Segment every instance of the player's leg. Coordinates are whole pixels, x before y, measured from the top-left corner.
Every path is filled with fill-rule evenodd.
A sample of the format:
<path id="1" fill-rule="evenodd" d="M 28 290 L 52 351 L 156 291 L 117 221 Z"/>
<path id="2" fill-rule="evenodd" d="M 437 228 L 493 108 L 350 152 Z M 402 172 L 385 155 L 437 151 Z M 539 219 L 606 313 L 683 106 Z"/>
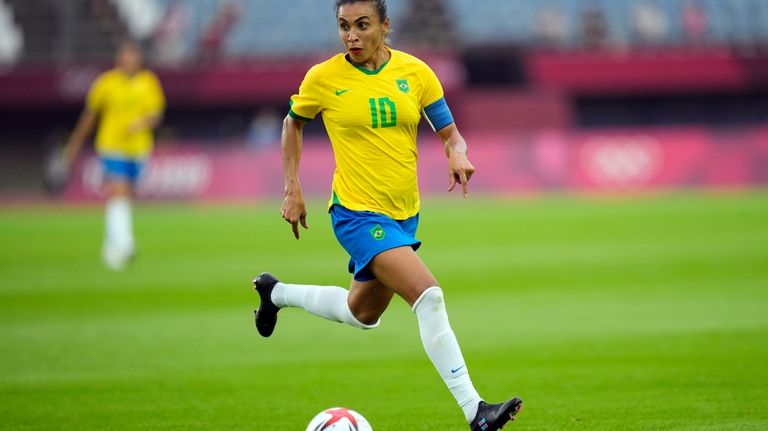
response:
<path id="1" fill-rule="evenodd" d="M 380 317 L 388 307 L 394 294 L 394 292 L 377 279 L 362 282 L 358 281 L 353 278 L 351 284 L 347 300 L 350 310 L 355 318 L 359 321 L 369 325 L 378 324 Z"/>
<path id="2" fill-rule="evenodd" d="M 442 291 L 434 277 L 411 247 L 399 247 L 379 253 L 371 263 L 371 270 L 376 277 L 406 301 L 413 309 L 417 317 L 422 343 L 427 354 L 440 375 L 464 412 L 468 422 L 472 420 L 481 399 L 473 386 L 459 346 L 448 320 Z"/>
<path id="3" fill-rule="evenodd" d="M 373 213 L 349 211 L 335 204 L 331 210 L 331 219 L 337 238 L 351 256 L 347 269 L 354 275 L 349 290 L 336 286 L 321 286 L 281 283 L 269 274 L 261 274 L 254 282 L 262 303 L 256 311 L 256 326 L 262 336 L 268 337 L 273 331 L 279 309 L 285 307 L 298 307 L 324 318 L 335 321 L 346 323 L 359 328 L 370 329 L 378 326 L 378 320 L 391 300 L 394 293 L 377 280 L 367 267 L 371 258 L 380 251 L 373 246 L 381 247 L 385 242 L 372 240 L 370 231 L 373 226 L 387 221 L 378 218 L 367 224 Z M 388 220 L 393 226 L 393 230 L 387 241 L 397 238 L 396 231 L 398 227 L 394 221 Z"/>
<path id="4" fill-rule="evenodd" d="M 255 287 L 260 296 L 261 302 L 259 307 L 255 312 L 256 327 L 261 335 L 267 337 L 271 335 L 276 324 L 278 311 L 285 307 L 297 307 L 323 318 L 363 329 L 371 329 L 378 326 L 380 316 L 386 309 L 392 297 L 393 293 L 377 280 L 359 281 L 353 280 L 349 290 L 336 286 L 327 286 L 292 284 L 280 282 L 270 274 L 263 273 L 254 280 Z"/>
<path id="5" fill-rule="evenodd" d="M 495 430 L 507 422 L 520 408 L 521 403 L 518 398 L 500 405 L 488 405 L 483 402 L 472 384 L 460 347 L 448 319 L 443 292 L 429 270 L 411 247 L 398 247 L 378 254 L 371 263 L 371 270 L 377 278 L 411 305 L 417 317 L 422 343 L 427 354 L 440 375 L 462 409 L 467 421 L 474 428 Z"/>
<path id="6" fill-rule="evenodd" d="M 427 289 L 438 286 L 438 282 L 413 249 L 409 246 L 404 246 L 383 251 L 373 258 L 370 264 L 370 269 L 374 276 L 402 298 L 412 307 Z"/>
<path id="7" fill-rule="evenodd" d="M 132 209 L 133 185 L 129 178 L 121 172 L 105 172 L 106 183 L 105 190 L 107 197 L 105 208 L 105 235 L 103 249 L 103 257 L 106 264 L 112 269 L 121 270 L 133 255 L 135 247 L 133 232 Z"/>

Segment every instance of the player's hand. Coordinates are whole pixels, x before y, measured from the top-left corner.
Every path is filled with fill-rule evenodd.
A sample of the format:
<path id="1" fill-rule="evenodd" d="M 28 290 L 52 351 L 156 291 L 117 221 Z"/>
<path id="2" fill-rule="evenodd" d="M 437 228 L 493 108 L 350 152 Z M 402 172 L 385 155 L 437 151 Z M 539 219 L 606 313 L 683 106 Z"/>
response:
<path id="1" fill-rule="evenodd" d="M 45 169 L 43 175 L 43 182 L 45 187 L 48 192 L 54 195 L 58 195 L 65 189 L 69 179 L 71 170 L 72 162 L 66 152 L 66 148 L 58 147 L 54 147 L 46 156 Z"/>
<path id="2" fill-rule="evenodd" d="M 463 195 L 466 199 L 468 195 L 468 182 L 474 173 L 475 169 L 468 159 L 466 153 L 458 151 L 454 151 L 450 153 L 448 162 L 449 174 L 449 185 L 448 192 L 453 191 L 457 183 L 462 185 Z"/>
<path id="3" fill-rule="evenodd" d="M 280 212 L 283 219 L 292 225 L 293 234 L 298 241 L 299 237 L 299 230 L 298 226 L 299 222 L 304 229 L 309 229 L 306 219 L 307 214 L 302 193 L 299 189 L 298 191 L 287 191 Z"/>
<path id="4" fill-rule="evenodd" d="M 75 160 L 77 156 L 77 151 L 81 145 L 71 144 L 66 144 L 61 150 L 60 156 L 62 159 L 62 161 L 69 170 L 74 164 Z"/>

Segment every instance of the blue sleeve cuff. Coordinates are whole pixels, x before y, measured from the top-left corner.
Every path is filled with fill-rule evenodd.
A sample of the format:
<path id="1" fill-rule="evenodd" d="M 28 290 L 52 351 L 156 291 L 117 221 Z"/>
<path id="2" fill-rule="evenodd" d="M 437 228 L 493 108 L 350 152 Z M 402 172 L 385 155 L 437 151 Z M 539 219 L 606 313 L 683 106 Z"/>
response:
<path id="1" fill-rule="evenodd" d="M 444 97 L 443 97 L 424 108 L 424 112 L 428 121 L 435 132 L 439 131 L 449 125 L 454 123 L 454 119 Z"/>

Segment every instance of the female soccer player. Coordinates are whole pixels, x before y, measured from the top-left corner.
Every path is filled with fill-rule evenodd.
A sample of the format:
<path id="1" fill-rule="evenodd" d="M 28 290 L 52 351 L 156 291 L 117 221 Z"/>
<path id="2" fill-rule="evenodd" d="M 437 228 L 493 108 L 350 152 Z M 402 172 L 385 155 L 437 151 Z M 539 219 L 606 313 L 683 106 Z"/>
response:
<path id="1" fill-rule="evenodd" d="M 143 55 L 140 46 L 133 42 L 125 42 L 118 49 L 116 55 L 116 67 L 100 75 L 93 83 L 87 97 L 86 106 L 64 149 L 65 157 L 71 165 L 85 140 L 91 133 L 99 120 L 99 126 L 95 141 L 97 152 L 101 160 L 105 179 L 105 190 L 107 195 L 105 233 L 102 256 L 106 265 L 115 270 L 123 269 L 134 253 L 134 244 L 131 202 L 136 184 L 143 167 L 151 152 L 153 143 L 152 131 L 161 121 L 165 105 L 165 100 L 159 81 L 153 73 L 143 68 Z"/>
<path id="2" fill-rule="evenodd" d="M 299 224 L 307 229 L 305 205 L 298 176 L 303 126 L 318 114 L 322 116 L 334 150 L 336 163 L 329 209 L 336 238 L 350 255 L 349 269 L 353 276 L 349 290 L 334 286 L 314 286 L 282 283 L 266 272 L 253 281 L 262 302 L 255 313 L 257 329 L 263 337 L 270 336 L 276 324 L 279 308 L 299 307 L 319 316 L 364 329 L 375 328 L 395 293 L 403 298 L 415 312 L 424 349 L 463 411 L 471 430 L 498 430 L 519 411 L 523 402 L 518 398 L 499 404 L 486 404 L 474 388 L 460 349 L 447 317 L 442 289 L 415 251 L 421 243 L 414 238 L 418 222 L 419 200 L 417 185 L 417 126 L 423 114 L 445 144 L 450 181 L 449 190 L 460 184 L 466 197 L 468 182 L 475 170 L 467 158 L 467 146 L 455 125 L 438 79 L 429 67 L 417 58 L 389 47 L 385 40 L 390 27 L 385 0 L 336 0 L 335 6 L 339 35 L 346 52 L 310 68 L 297 94 L 291 97 L 291 109 L 285 119 L 281 138 L 285 181 L 285 197 L 281 210 L 282 218 L 291 224 L 295 238 L 299 238 Z"/>

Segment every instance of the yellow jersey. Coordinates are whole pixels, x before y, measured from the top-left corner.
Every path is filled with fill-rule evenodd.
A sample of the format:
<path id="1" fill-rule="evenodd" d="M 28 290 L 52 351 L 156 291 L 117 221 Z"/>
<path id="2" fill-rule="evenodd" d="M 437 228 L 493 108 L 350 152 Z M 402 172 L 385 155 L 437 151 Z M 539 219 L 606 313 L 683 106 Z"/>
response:
<path id="1" fill-rule="evenodd" d="M 433 71 L 422 60 L 403 52 L 391 49 L 391 58 L 377 70 L 373 71 L 358 67 L 347 60 L 344 54 L 339 54 L 311 68 L 306 75 L 297 94 L 291 97 L 289 116 L 306 122 L 321 114 L 334 151 L 336 166 L 333 178 L 333 192 L 328 207 L 336 203 L 352 210 L 377 212 L 398 220 L 404 220 L 418 213 L 420 205 L 417 178 L 417 127 L 425 108 L 444 99 L 442 86 Z"/>
<path id="2" fill-rule="evenodd" d="M 153 147 L 152 129 L 147 128 L 133 132 L 129 131 L 130 126 L 138 119 L 147 115 L 161 114 L 165 107 L 165 100 L 159 80 L 151 71 L 143 70 L 131 77 L 118 69 L 113 69 L 99 75 L 92 85 L 87 96 L 86 108 L 91 112 L 99 115 L 99 125 L 95 140 L 97 152 L 101 155 L 121 158 L 140 159 L 148 157 Z"/>

